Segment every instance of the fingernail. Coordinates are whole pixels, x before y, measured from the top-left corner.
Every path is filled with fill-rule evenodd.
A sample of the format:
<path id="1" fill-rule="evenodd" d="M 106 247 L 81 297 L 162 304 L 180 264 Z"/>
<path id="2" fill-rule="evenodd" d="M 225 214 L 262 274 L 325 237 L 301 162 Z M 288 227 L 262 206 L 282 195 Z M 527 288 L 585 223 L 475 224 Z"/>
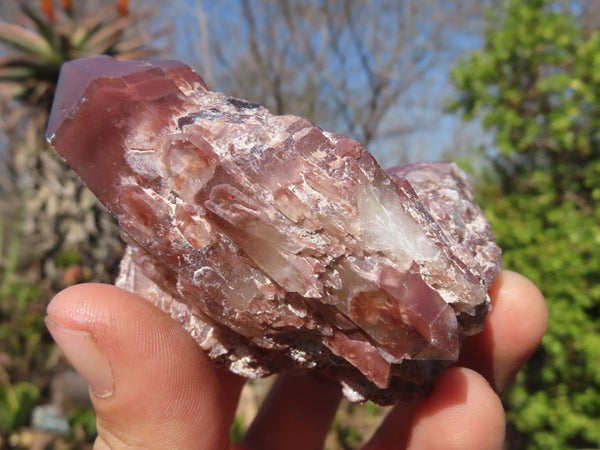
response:
<path id="1" fill-rule="evenodd" d="M 66 327 L 58 323 L 50 317 L 46 317 L 45 322 L 52 336 L 76 371 L 84 378 L 88 384 L 92 393 L 97 397 L 103 399 L 109 398 L 113 392 L 113 378 L 111 369 L 107 359 L 102 351 L 93 335 L 89 331 L 77 330 Z"/>

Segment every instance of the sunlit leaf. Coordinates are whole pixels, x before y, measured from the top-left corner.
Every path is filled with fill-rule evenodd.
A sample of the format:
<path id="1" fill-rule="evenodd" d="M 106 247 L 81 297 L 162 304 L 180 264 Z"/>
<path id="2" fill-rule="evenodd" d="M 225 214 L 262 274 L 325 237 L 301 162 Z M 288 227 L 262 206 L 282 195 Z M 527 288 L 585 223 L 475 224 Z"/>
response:
<path id="1" fill-rule="evenodd" d="M 15 49 L 41 58 L 48 61 L 56 61 L 58 57 L 53 50 L 49 43 L 39 34 L 17 25 L 3 22 L 0 22 L 0 42 L 7 44 Z"/>
<path id="2" fill-rule="evenodd" d="M 86 50 L 97 54 L 104 53 L 104 51 L 119 42 L 123 37 L 126 31 L 142 18 L 135 16 L 124 16 L 110 23 L 106 24 L 102 27 L 85 41 L 85 48 Z"/>
<path id="3" fill-rule="evenodd" d="M 36 14 L 29 6 L 23 4 L 22 9 L 23 13 L 34 23 L 40 35 L 51 45 L 54 43 L 55 37 L 55 33 L 53 27 L 53 25 L 47 22 Z"/>

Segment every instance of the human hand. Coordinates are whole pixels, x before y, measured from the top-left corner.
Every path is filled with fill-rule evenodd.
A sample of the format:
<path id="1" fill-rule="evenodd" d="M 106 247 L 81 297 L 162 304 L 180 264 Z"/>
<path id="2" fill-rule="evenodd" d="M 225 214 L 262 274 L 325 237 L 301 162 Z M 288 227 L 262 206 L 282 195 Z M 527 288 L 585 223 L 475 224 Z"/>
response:
<path id="1" fill-rule="evenodd" d="M 294 375 L 288 372 L 280 375 L 241 445 L 229 445 L 228 434 L 244 379 L 214 367 L 202 350 L 181 326 L 140 297 L 112 286 L 96 284 L 81 284 L 64 290 L 55 297 L 48 307 L 47 326 L 66 356 L 90 385 L 91 397 L 97 416 L 98 437 L 95 444 L 97 448 L 260 449 L 321 449 L 342 396 L 337 384 L 312 374 Z M 402 448 L 427 449 L 501 449 L 504 437 L 504 415 L 499 396 L 540 342 L 546 327 L 547 311 L 542 295 L 532 283 L 517 273 L 502 272 L 490 290 L 493 307 L 483 332 L 464 341 L 459 363 L 440 377 L 429 398 L 395 406 L 364 448 L 368 450 Z"/>

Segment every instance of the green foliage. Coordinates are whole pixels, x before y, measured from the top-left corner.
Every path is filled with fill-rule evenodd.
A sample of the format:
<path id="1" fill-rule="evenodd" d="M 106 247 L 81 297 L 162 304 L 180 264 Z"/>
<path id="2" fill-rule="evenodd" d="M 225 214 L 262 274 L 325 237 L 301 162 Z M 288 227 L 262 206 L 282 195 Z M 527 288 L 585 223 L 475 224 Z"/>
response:
<path id="1" fill-rule="evenodd" d="M 42 337 L 46 332 L 43 318 L 45 309 L 41 299 L 41 294 L 37 288 L 20 279 L 17 270 L 18 260 L 21 249 L 21 241 L 16 228 L 12 228 L 9 238 L 5 239 L 0 232 L 0 352 L 11 357 L 11 362 L 9 366 L 9 378 L 16 379 L 25 379 L 32 366 L 42 366 L 47 354 L 48 345 Z M 0 231 L 5 228 L 0 220 Z M 0 374 L 6 369 L 0 368 Z M 3 245 L 4 241 L 9 244 Z"/>
<path id="2" fill-rule="evenodd" d="M 359 429 L 350 423 L 347 413 L 352 411 L 352 406 L 348 411 L 338 410 L 331 426 L 331 431 L 335 437 L 336 441 L 342 449 L 347 450 L 358 448 L 363 441 L 363 436 Z"/>
<path id="3" fill-rule="evenodd" d="M 16 430 L 20 427 L 27 425 L 33 409 L 37 403 L 40 396 L 40 391 L 36 386 L 28 382 L 23 381 L 10 385 L 0 386 L 0 435 L 8 436 L 9 433 Z"/>
<path id="4" fill-rule="evenodd" d="M 375 403 L 370 400 L 368 401 L 362 405 L 362 408 L 367 415 L 370 416 L 374 417 L 380 414 L 381 410 L 381 407 Z"/>
<path id="5" fill-rule="evenodd" d="M 236 415 L 234 419 L 230 428 L 229 434 L 229 438 L 232 443 L 237 443 L 241 442 L 245 434 L 244 417 L 240 415 Z"/>
<path id="6" fill-rule="evenodd" d="M 584 36 L 573 17 L 565 13 L 561 1 L 530 0 L 526 1 L 505 0 L 500 11 L 490 15 L 483 49 L 458 62 L 452 73 L 453 81 L 460 94 L 450 105 L 451 110 L 460 110 L 467 120 L 479 115 L 485 128 L 493 132 L 495 136 L 493 160 L 504 189 L 531 188 L 531 183 L 527 183 L 533 170 L 541 170 L 549 176 L 555 190 L 559 193 L 582 196 L 586 202 L 600 196 L 600 75 L 600 34 L 597 30 L 588 37 Z M 545 190 L 543 182 L 538 188 Z"/>
<path id="7" fill-rule="evenodd" d="M 358 429 L 350 425 L 346 426 L 342 426 L 338 427 L 337 432 L 338 441 L 344 450 L 350 450 L 358 448 L 363 439 L 362 435 Z"/>
<path id="8" fill-rule="evenodd" d="M 600 446 L 600 290 L 600 74 L 600 31 L 584 35 L 566 2 L 546 0 L 504 0 L 497 11 L 490 13 L 484 48 L 459 62 L 451 75 L 460 95 L 450 106 L 467 120 L 478 117 L 494 137 L 494 146 L 486 150 L 490 168 L 481 187 L 480 200 L 503 248 L 505 267 L 525 274 L 541 288 L 549 305 L 549 328 L 542 344 L 505 399 L 510 424 L 530 448 L 576 448 Z"/>
<path id="9" fill-rule="evenodd" d="M 21 242 L 16 227 L 6 227 L 0 219 L 0 353 L 5 357 L 5 363 L 0 366 L 0 435 L 6 436 L 28 423 L 32 410 L 40 396 L 40 389 L 30 382 L 26 381 L 35 367 L 43 367 L 48 353 L 49 346 L 43 338 L 45 331 L 43 316 L 44 306 L 40 300 L 40 292 L 34 287 L 21 280 L 17 272 L 18 259 L 21 249 Z M 9 236 L 5 238 L 3 232 L 8 228 Z"/>
<path id="10" fill-rule="evenodd" d="M 40 12 L 23 4 L 21 9 L 27 23 L 22 25 L 0 21 L 0 42 L 9 51 L 7 56 L 0 58 L 0 87 L 5 94 L 34 105 L 44 104 L 51 98 L 62 63 L 77 58 L 101 54 L 105 54 L 125 59 L 142 59 L 157 55 L 157 49 L 148 47 L 147 43 L 165 34 L 167 30 L 163 29 L 153 33 L 130 33 L 139 22 L 148 18 L 148 14 L 130 14 L 128 9 L 103 8 L 93 14 L 81 17 L 75 13 L 71 3 L 65 3 L 57 15 L 51 2 L 46 4 L 51 9 Z"/>
<path id="11" fill-rule="evenodd" d="M 68 267 L 80 264 L 81 260 L 81 255 L 77 252 L 73 250 L 63 250 L 57 257 L 56 266 L 62 268 L 68 268 Z"/>
<path id="12" fill-rule="evenodd" d="M 96 421 L 96 415 L 93 409 L 87 408 L 77 408 L 70 413 L 69 424 L 71 428 L 71 433 L 74 438 L 79 437 L 85 442 L 93 442 L 97 436 Z"/>
<path id="13" fill-rule="evenodd" d="M 526 274 L 541 288 L 549 305 L 549 319 L 548 330 L 541 347 L 521 374 L 506 399 L 509 420 L 517 430 L 526 435 L 534 448 L 594 447 L 600 445 L 600 429 L 597 424 L 600 412 L 600 287 L 600 222 L 598 217 L 583 213 L 572 201 L 554 205 L 552 195 L 499 194 L 494 201 L 488 189 L 483 201 L 489 205 L 485 210 L 505 252 L 504 267 Z"/>

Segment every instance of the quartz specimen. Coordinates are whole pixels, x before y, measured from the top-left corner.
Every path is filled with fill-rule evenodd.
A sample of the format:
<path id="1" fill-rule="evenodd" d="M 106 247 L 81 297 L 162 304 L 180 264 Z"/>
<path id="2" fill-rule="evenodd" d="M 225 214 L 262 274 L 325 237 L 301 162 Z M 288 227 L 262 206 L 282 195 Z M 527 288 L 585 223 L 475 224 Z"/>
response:
<path id="1" fill-rule="evenodd" d="M 489 226 L 472 197 L 466 179 L 454 165 L 441 163 L 402 166 L 386 173 L 360 144 L 341 135 L 326 132 L 300 116 L 275 116 L 259 105 L 210 91 L 201 78 L 186 65 L 173 61 L 119 61 L 103 56 L 76 60 L 63 66 L 46 137 L 118 220 L 129 247 L 122 263 L 118 285 L 142 295 L 181 322 L 214 361 L 246 377 L 261 377 L 288 368 L 311 368 L 340 382 L 351 401 L 370 399 L 385 405 L 427 391 L 435 377 L 458 357 L 461 337 L 480 331 L 489 306 L 487 289 L 500 269 L 500 253 Z"/>

